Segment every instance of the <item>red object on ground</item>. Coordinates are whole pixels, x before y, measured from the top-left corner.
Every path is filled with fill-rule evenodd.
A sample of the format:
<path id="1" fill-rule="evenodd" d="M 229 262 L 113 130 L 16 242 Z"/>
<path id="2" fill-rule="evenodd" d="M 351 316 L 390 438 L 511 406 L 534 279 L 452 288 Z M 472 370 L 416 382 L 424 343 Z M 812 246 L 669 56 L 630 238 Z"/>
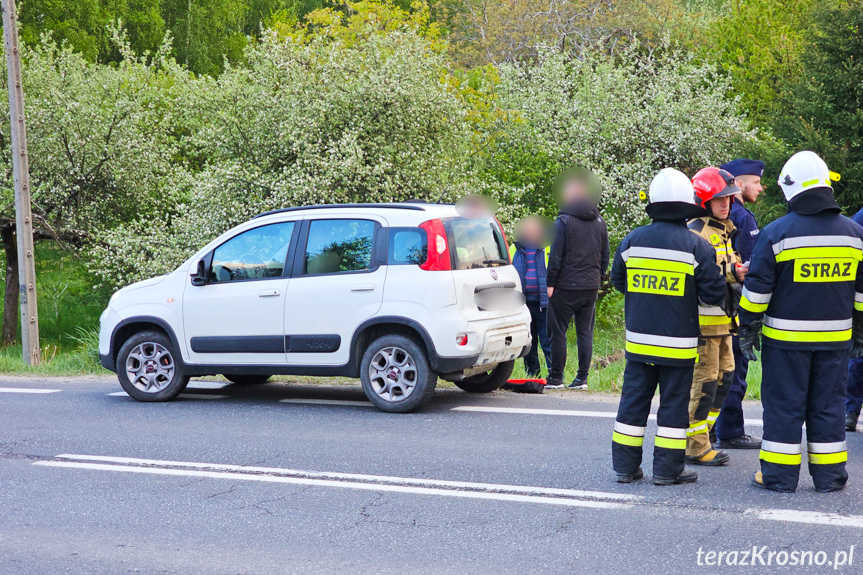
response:
<path id="1" fill-rule="evenodd" d="M 502 389 L 520 393 L 535 393 L 542 394 L 546 383 L 546 379 L 536 378 L 530 378 L 526 379 L 510 379 L 502 387 Z"/>

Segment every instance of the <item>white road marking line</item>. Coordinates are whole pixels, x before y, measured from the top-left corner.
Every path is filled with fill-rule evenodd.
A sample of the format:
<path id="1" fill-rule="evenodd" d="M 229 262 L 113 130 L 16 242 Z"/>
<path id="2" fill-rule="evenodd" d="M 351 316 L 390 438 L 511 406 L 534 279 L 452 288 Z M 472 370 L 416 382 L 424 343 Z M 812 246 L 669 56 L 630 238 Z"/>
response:
<path id="1" fill-rule="evenodd" d="M 453 411 L 515 414 L 530 415 L 571 416 L 576 417 L 615 418 L 618 413 L 614 412 L 573 410 L 530 408 L 515 408 L 480 406 L 458 406 L 450 409 Z M 750 419 L 746 418 L 745 424 L 755 427 L 763 427 L 763 420 L 759 419 Z M 649 419 L 656 421 L 656 414 L 649 414 Z"/>
<path id="2" fill-rule="evenodd" d="M 228 397 L 227 395 L 199 394 L 197 393 L 182 393 L 177 397 L 184 399 L 222 399 Z M 129 397 L 125 391 L 120 391 L 118 392 L 114 392 L 107 394 L 108 396 L 123 397 Z"/>
<path id="3" fill-rule="evenodd" d="M 334 400 L 324 399 L 281 399 L 280 403 L 297 404 L 331 405 L 340 406 L 349 406 L 370 407 L 374 407 L 373 403 L 366 401 Z"/>
<path id="4" fill-rule="evenodd" d="M 805 523 L 835 526 L 848 527 L 863 528 L 863 516 L 844 515 L 829 513 L 781 509 L 770 509 L 762 510 L 754 509 L 748 511 L 760 519 L 765 520 Z"/>
<path id="5" fill-rule="evenodd" d="M 322 479 L 266 475 L 257 475 L 246 473 L 206 471 L 150 467 L 57 461 L 40 461 L 33 464 L 42 466 L 159 475 L 254 481 L 343 488 L 372 491 L 381 491 L 428 495 L 546 504 L 575 507 L 583 507 L 603 509 L 628 509 L 631 505 L 623 503 L 574 499 L 568 498 L 476 491 L 407 486 L 382 483 L 363 483 Z"/>
<path id="6" fill-rule="evenodd" d="M 498 407 L 476 406 L 458 406 L 451 409 L 451 411 L 516 414 L 531 415 L 547 415 L 604 418 L 616 418 L 616 412 L 585 411 L 573 410 L 544 409 L 534 408 L 512 408 Z M 655 420 L 655 415 L 650 416 Z"/>
<path id="7" fill-rule="evenodd" d="M 0 393 L 13 393 L 36 394 L 47 394 L 60 392 L 63 390 L 55 389 L 49 389 L 27 388 L 0 388 Z"/>
<path id="8" fill-rule="evenodd" d="M 280 468 L 162 460 L 108 456 L 69 454 L 60 454 L 55 458 L 83 461 L 95 461 L 116 464 L 148 465 L 166 467 L 184 467 L 217 471 L 229 471 L 276 474 L 280 475 L 333 480 L 363 481 L 381 484 L 393 484 L 428 487 L 467 489 L 495 492 L 505 492 L 538 495 L 589 498 L 628 501 L 642 500 L 643 497 L 629 494 L 542 487 L 496 484 L 373 475 L 332 472 L 324 472 L 308 471 Z"/>

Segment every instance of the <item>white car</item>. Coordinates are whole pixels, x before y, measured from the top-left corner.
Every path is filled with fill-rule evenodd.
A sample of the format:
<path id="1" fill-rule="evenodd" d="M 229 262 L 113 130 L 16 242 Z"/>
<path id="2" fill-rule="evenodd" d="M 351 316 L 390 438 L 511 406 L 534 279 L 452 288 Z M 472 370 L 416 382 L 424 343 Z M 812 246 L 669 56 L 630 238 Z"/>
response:
<path id="1" fill-rule="evenodd" d="M 465 218 L 451 205 L 406 202 L 395 204 L 359 204 L 289 208 L 263 214 L 217 237 L 171 273 L 128 286 L 114 293 L 101 317 L 100 352 L 102 366 L 117 373 L 121 386 L 130 396 L 141 401 L 168 401 L 183 391 L 190 377 L 221 374 L 236 384 L 264 383 L 274 374 L 359 377 L 370 401 L 384 411 L 405 412 L 416 409 L 433 395 L 438 377 L 454 382 L 464 391 L 482 393 L 497 389 L 509 378 L 516 360 L 530 350 L 530 314 L 524 303 L 518 273 L 510 263 L 504 232 L 494 217 Z"/>

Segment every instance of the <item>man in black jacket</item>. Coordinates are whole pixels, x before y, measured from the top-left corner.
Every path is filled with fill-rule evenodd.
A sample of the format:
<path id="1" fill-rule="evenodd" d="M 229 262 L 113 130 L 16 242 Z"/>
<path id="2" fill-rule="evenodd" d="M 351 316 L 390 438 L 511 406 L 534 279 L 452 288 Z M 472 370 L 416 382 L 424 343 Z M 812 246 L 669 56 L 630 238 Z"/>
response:
<path id="1" fill-rule="evenodd" d="M 572 389 L 587 390 L 587 381 L 592 355 L 595 306 L 600 285 L 609 265 L 609 248 L 607 228 L 597 208 L 598 184 L 593 176 L 584 175 L 577 177 L 567 177 L 561 184 L 562 207 L 555 223 L 556 237 L 551 246 L 547 274 L 547 291 L 549 299 L 548 329 L 551 339 L 552 363 L 546 389 L 563 388 L 563 376 L 567 355 L 567 341 L 566 334 L 571 318 L 575 318 L 579 366 L 576 378 L 568 387 Z"/>

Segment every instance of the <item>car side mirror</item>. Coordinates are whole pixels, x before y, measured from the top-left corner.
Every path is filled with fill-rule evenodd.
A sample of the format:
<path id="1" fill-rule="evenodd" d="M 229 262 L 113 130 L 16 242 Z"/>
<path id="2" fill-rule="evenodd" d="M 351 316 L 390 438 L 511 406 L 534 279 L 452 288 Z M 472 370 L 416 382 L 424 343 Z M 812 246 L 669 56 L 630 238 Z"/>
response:
<path id="1" fill-rule="evenodd" d="M 198 260 L 196 272 L 191 278 L 192 285 L 197 286 L 201 286 L 206 285 L 207 281 L 206 274 L 206 266 L 204 260 Z"/>

